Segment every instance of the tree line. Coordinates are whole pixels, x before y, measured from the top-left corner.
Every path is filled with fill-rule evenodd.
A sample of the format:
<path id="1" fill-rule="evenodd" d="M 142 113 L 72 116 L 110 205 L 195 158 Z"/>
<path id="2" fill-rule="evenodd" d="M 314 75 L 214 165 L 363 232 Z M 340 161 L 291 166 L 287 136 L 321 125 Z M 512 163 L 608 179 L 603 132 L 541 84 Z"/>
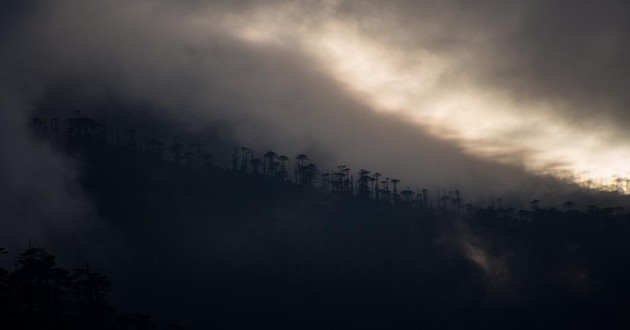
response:
<path id="1" fill-rule="evenodd" d="M 234 147 L 231 153 L 231 159 L 221 165 L 208 150 L 203 142 L 182 142 L 175 136 L 170 144 L 159 139 L 155 130 L 148 134 L 140 134 L 134 129 L 109 129 L 106 121 L 98 121 L 81 115 L 81 111 L 76 111 L 76 117 L 66 119 L 66 130 L 59 129 L 59 118 L 32 117 L 30 125 L 35 134 L 64 148 L 89 150 L 95 152 L 107 148 L 145 155 L 158 162 L 166 162 L 183 167 L 209 169 L 222 169 L 249 175 L 266 177 L 278 182 L 319 189 L 323 191 L 349 195 L 359 199 L 370 199 L 381 203 L 409 207 L 471 214 L 478 209 L 492 209 L 504 215 L 509 214 L 522 219 L 528 219 L 542 210 L 540 200 L 533 200 L 516 210 L 512 207 L 503 207 L 501 198 L 491 199 L 487 205 L 475 205 L 471 202 L 466 203 L 459 189 L 438 190 L 432 193 L 426 188 L 403 186 L 400 179 L 362 168 L 354 172 L 347 165 L 340 165 L 332 169 L 321 170 L 306 154 L 298 154 L 294 158 L 271 150 L 257 155 L 255 151 L 245 146 Z M 626 215 L 622 207 L 602 207 L 593 204 L 585 206 L 585 213 L 617 216 Z M 577 212 L 575 202 L 567 201 L 562 204 L 561 209 L 568 213 Z"/>

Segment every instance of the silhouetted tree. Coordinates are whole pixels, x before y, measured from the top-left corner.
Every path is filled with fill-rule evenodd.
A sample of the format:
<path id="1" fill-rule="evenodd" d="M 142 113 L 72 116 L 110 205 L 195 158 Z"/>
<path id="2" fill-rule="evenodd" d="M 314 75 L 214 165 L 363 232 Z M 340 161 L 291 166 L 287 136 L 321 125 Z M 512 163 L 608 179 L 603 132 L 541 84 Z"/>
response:
<path id="1" fill-rule="evenodd" d="M 381 182 L 383 185 L 383 189 L 380 190 L 382 201 L 389 202 L 390 202 L 390 198 L 389 181 L 390 180 L 389 177 L 386 177 L 385 180 L 381 181 Z"/>
<path id="2" fill-rule="evenodd" d="M 408 188 L 400 192 L 403 197 L 403 199 L 407 204 L 411 205 L 412 204 L 412 200 L 415 193 L 411 190 Z"/>
<path id="3" fill-rule="evenodd" d="M 299 154 L 296 158 L 295 173 L 295 181 L 300 184 L 304 184 L 305 180 L 306 168 L 305 161 L 308 160 L 308 159 L 307 155 L 303 154 Z"/>
<path id="4" fill-rule="evenodd" d="M 286 156 L 282 155 L 278 157 L 278 159 L 280 162 L 280 170 L 279 177 L 281 181 L 283 181 L 287 180 L 288 176 L 288 172 L 286 166 L 286 162 L 290 159 Z"/>
<path id="5" fill-rule="evenodd" d="M 379 194 L 379 189 L 380 191 L 379 184 L 379 179 L 382 175 L 381 173 L 377 172 L 374 175 L 375 183 L 376 185 L 374 191 L 376 201 L 377 199 L 378 201 L 380 197 Z"/>
<path id="6" fill-rule="evenodd" d="M 30 247 L 16 257 L 15 271 L 9 272 L 0 268 L 0 311 L 2 327 L 8 329 L 135 329 L 138 328 L 125 328 L 122 323 L 117 322 L 117 318 L 126 318 L 126 315 L 117 315 L 116 311 L 107 303 L 106 296 L 111 289 L 111 285 L 107 277 L 88 268 L 78 269 L 73 272 L 58 266 L 54 256 L 43 249 L 38 247 L 34 247 Z M 147 316 L 141 316 L 145 320 L 142 324 L 152 329 L 154 326 Z M 6 254 L 5 249 L 0 249 L 0 254 Z"/>
<path id="7" fill-rule="evenodd" d="M 461 192 L 457 189 L 454 190 L 454 195 L 452 198 L 452 203 L 453 201 L 455 211 L 458 213 L 461 211 L 461 205 L 462 201 Z M 500 206 L 500 199 L 499 201 L 499 208 Z"/>
<path id="8" fill-rule="evenodd" d="M 445 193 L 439 198 L 440 208 L 440 209 L 447 210 L 449 205 L 452 200 L 452 198 Z"/>
<path id="9" fill-rule="evenodd" d="M 326 172 L 326 173 L 321 174 L 322 180 L 322 189 L 326 191 L 330 190 L 330 172 Z"/>
<path id="10" fill-rule="evenodd" d="M 268 151 L 268 152 L 264 154 L 264 159 L 263 157 L 264 165 L 263 163 L 264 170 L 264 174 L 271 176 L 275 175 L 274 169 L 274 165 L 275 159 L 278 155 L 276 153 L 272 151 Z"/>
<path id="11" fill-rule="evenodd" d="M 391 179 L 391 181 L 393 185 L 393 195 L 394 202 L 398 202 L 399 198 L 399 195 L 397 191 L 397 184 L 401 181 L 397 179 Z"/>
<path id="12" fill-rule="evenodd" d="M 358 187 L 358 196 L 366 198 L 370 196 L 370 192 L 369 185 L 370 179 L 369 174 L 370 172 L 364 169 L 360 169 L 358 173 L 359 174 L 358 183 L 357 181 Z"/>
<path id="13" fill-rule="evenodd" d="M 375 183 L 378 184 L 378 182 L 376 178 L 372 176 L 373 177 L 369 177 L 368 179 L 370 183 L 370 189 L 369 196 L 372 196 L 373 193 L 374 195 L 375 200 L 377 198 L 376 193 L 375 187 Z"/>

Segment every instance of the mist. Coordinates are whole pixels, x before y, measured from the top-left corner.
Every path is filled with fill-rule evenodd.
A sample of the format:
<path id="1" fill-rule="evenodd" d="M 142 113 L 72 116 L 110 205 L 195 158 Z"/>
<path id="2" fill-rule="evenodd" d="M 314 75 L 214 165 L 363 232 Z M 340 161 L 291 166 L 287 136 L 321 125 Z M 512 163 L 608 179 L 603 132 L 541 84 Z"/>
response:
<path id="1" fill-rule="evenodd" d="M 564 201 L 595 199 L 610 203 L 625 203 L 613 195 L 593 194 L 579 187 L 592 164 L 606 168 L 612 158 L 616 167 L 628 150 L 624 138 L 626 95 L 618 86 L 626 86 L 627 51 L 617 38 L 627 19 L 611 4 L 612 20 L 589 16 L 586 4 L 555 8 L 543 2 L 518 3 L 489 1 L 475 7 L 462 3 L 412 2 L 399 1 L 394 3 L 317 1 L 292 4 L 281 2 L 185 2 L 117 1 L 109 2 L 64 0 L 59 2 L 33 1 L 8 7 L 0 36 L 4 46 L 0 52 L 3 123 L 3 155 L 4 180 L 3 193 L 17 202 L 3 204 L 6 223 L 16 222 L 18 205 L 38 201 L 29 218 L 65 217 L 69 220 L 32 222 L 48 228 L 70 227 L 80 218 L 94 218 L 90 197 L 82 195 L 77 181 L 82 164 L 46 147 L 27 133 L 26 126 L 31 116 L 68 118 L 79 108 L 83 114 L 121 125 L 160 126 L 170 135 L 195 134 L 212 138 L 217 154 L 235 146 L 246 145 L 261 154 L 271 149 L 290 155 L 306 152 L 323 170 L 343 164 L 353 169 L 366 168 L 402 180 L 404 186 L 463 190 L 465 199 L 482 204 L 499 196 L 516 206 L 538 197 L 555 206 Z M 467 109 L 453 108 L 431 112 L 442 102 L 448 105 L 459 92 L 469 93 Z M 587 152 L 598 164 L 569 163 Z M 597 56 L 573 56 L 596 46 L 605 50 Z M 35 234 L 24 227 L 21 235 L 9 234 L 18 241 Z M 79 214 L 67 213 L 65 203 L 78 205 Z M 615 168 L 602 174 L 623 177 L 622 169 Z M 594 175 L 592 182 L 611 180 Z M 487 110 L 488 101 L 500 107 Z M 372 67 L 373 76 L 361 76 Z M 569 152 L 589 144 L 575 155 Z M 359 48 L 336 48 L 345 44 Z M 594 67 L 586 62 L 606 63 Z"/>
<path id="2" fill-rule="evenodd" d="M 225 274 L 258 267 L 255 256 L 281 259 L 294 235 L 315 246 L 328 235 L 325 229 L 308 227 L 320 220 L 315 214 L 300 222 L 294 221 L 299 209 L 269 209 L 270 221 L 260 228 L 242 229 L 216 213 L 210 224 L 194 212 L 168 215 L 181 221 L 176 227 L 166 215 L 155 215 L 155 227 L 139 222 L 126 224 L 104 213 L 100 196 L 81 185 L 87 170 L 81 158 L 61 151 L 34 135 L 28 125 L 32 117 L 67 119 L 79 114 L 105 122 L 113 129 L 136 128 L 143 136 L 156 131 L 167 144 L 185 140 L 203 142 L 222 168 L 234 147 L 247 146 L 259 157 L 270 150 L 292 157 L 304 153 L 323 171 L 345 164 L 355 172 L 362 168 L 401 180 L 400 188 L 426 188 L 437 196 L 444 190 L 461 190 L 464 202 L 485 208 L 500 198 L 504 207 L 527 209 L 531 200 L 540 200 L 540 207 L 551 208 L 572 200 L 581 211 L 588 205 L 627 206 L 630 144 L 626 133 L 630 53 L 624 38 L 630 23 L 628 5 L 613 1 L 594 4 L 586 1 L 482 1 L 474 4 L 464 1 L 271 1 L 154 1 L 38 0 L 0 6 L 0 153 L 0 238 L 1 246 L 15 251 L 33 240 L 76 264 L 89 259 L 112 270 L 113 278 L 123 279 L 118 300 L 159 312 L 167 300 L 151 301 L 152 288 L 180 279 L 178 269 L 200 271 L 188 277 L 209 291 L 208 278 L 223 280 L 212 272 L 228 264 Z M 476 229 L 460 223 L 444 240 L 480 269 L 492 290 L 511 286 L 514 264 L 530 266 L 494 233 L 477 236 Z M 163 264 L 172 265 L 161 278 L 146 280 Z M 203 302 L 204 294 L 169 291 L 170 297 L 190 295 Z M 181 193 L 203 206 L 202 196 L 189 196 L 193 190 Z M 510 248 L 496 254 L 494 239 Z M 390 228 L 392 235 L 405 230 L 406 223 Z M 346 244 L 344 227 L 335 244 Z M 356 222 L 370 233 L 380 230 Z M 422 242 L 432 252 L 434 242 Z M 181 308 L 179 316 L 195 312 Z M 139 210 L 154 208 L 140 203 Z M 208 262 L 204 253 L 217 257 Z M 327 253 L 337 247 L 325 246 Z"/>
<path id="3" fill-rule="evenodd" d="M 429 101 L 440 103 L 440 90 L 463 79 L 465 84 L 483 82 L 489 92 L 497 88 L 496 67 L 487 61 L 501 56 L 503 67 L 510 59 L 509 52 L 499 49 L 489 58 L 486 45 L 507 33 L 494 30 L 505 18 L 483 24 L 493 5 L 470 8 L 459 4 L 388 5 L 323 2 L 312 2 L 298 6 L 276 2 L 241 5 L 187 3 L 178 5 L 156 2 L 108 3 L 67 1 L 55 4 L 36 2 L 11 29 L 16 32 L 5 37 L 10 46 L 2 53 L 5 90 L 24 104 L 21 115 L 27 117 L 37 105 L 41 115 L 46 115 L 45 97 L 61 89 L 93 104 L 110 99 L 126 104 L 144 104 L 137 117 L 162 117 L 195 131 L 217 122 L 235 142 L 261 151 L 272 148 L 288 153 L 309 152 L 331 167 L 340 163 L 393 173 L 412 185 L 458 185 L 468 188 L 493 179 L 497 184 L 485 184 L 493 194 L 515 189 L 520 183 L 498 185 L 530 178 L 533 160 L 528 155 L 540 151 L 524 150 L 517 138 L 513 148 L 504 135 L 483 137 L 496 140 L 490 145 L 474 135 L 469 141 L 458 135 L 435 134 L 434 130 L 454 130 L 430 122 L 410 123 L 409 115 L 380 111 L 379 99 L 341 80 L 305 46 L 294 41 L 320 26 L 336 20 L 355 26 L 356 33 L 370 33 L 379 44 L 394 48 L 403 59 L 394 63 L 400 72 L 415 70 L 400 51 L 414 54 L 431 46 L 431 56 L 454 63 L 447 73 L 438 71 L 437 84 L 428 90 L 438 95 Z M 303 20 L 298 26 L 280 25 L 283 43 L 249 41 L 241 35 L 242 20 L 264 16 L 272 10 L 289 22 Z M 520 30 L 533 8 L 508 8 L 503 5 L 495 5 L 513 15 L 514 30 Z M 500 82 L 502 93 L 524 93 L 519 84 Z M 530 92 L 531 99 L 552 101 L 556 95 Z M 472 178 L 488 165 L 493 166 L 479 182 Z M 409 14 L 424 13 L 411 25 Z M 585 104 L 582 100 L 574 100 L 583 105 L 572 114 L 576 119 Z M 534 137 L 540 129 L 520 133 Z M 495 165 L 506 158 L 509 166 Z M 494 46 L 512 49 L 510 44 Z M 377 31 L 383 24 L 387 33 Z M 562 106 L 557 111 L 566 111 L 569 106 Z M 562 101 L 573 106 L 571 98 Z M 115 116 L 98 113 L 95 117 Z M 546 159 L 542 167 L 552 166 Z M 69 116 L 70 110 L 57 116 Z M 501 150 L 484 152 L 493 147 Z M 555 110 L 546 108 L 549 116 Z M 597 128 L 593 137 L 601 135 Z M 390 87 L 396 89 L 396 80 Z"/>

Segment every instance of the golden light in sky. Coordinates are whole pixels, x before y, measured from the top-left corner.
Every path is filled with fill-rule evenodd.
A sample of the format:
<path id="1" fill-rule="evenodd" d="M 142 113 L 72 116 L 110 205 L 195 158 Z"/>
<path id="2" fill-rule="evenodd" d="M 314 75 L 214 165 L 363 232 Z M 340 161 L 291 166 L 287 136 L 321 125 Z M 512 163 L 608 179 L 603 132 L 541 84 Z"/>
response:
<path id="1" fill-rule="evenodd" d="M 428 48 L 400 49 L 363 33 L 354 23 L 331 19 L 312 22 L 300 22 L 293 20 L 287 12 L 296 9 L 290 7 L 272 12 L 261 12 L 245 18 L 231 17 L 228 23 L 238 37 L 250 42 L 274 44 L 281 47 L 297 47 L 316 60 L 323 69 L 350 90 L 373 111 L 385 111 L 420 126 L 434 136 L 452 141 L 469 154 L 498 162 L 518 165 L 533 173 L 555 176 L 589 188 L 627 193 L 630 174 L 626 160 L 630 159 L 630 143 L 613 139 L 614 132 L 605 123 L 594 123 L 588 128 L 560 116 L 558 109 L 568 105 L 560 103 L 550 104 L 540 100 L 516 101 L 502 91 L 475 83 L 461 68 L 460 57 L 439 55 Z"/>

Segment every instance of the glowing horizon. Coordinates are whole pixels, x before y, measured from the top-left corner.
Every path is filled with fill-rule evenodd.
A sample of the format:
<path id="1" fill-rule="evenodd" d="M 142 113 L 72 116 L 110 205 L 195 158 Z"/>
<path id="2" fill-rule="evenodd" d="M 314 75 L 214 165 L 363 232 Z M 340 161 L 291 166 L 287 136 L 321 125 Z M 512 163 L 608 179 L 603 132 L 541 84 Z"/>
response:
<path id="1" fill-rule="evenodd" d="M 427 49 L 419 49 L 411 52 L 380 43 L 376 39 L 363 35 L 355 25 L 337 20 L 329 20 L 315 24 L 299 24 L 285 17 L 259 13 L 253 17 L 241 18 L 236 25 L 237 37 L 250 42 L 296 46 L 315 59 L 325 71 L 362 99 L 373 111 L 382 111 L 407 119 L 436 137 L 454 142 L 468 154 L 499 162 L 521 166 L 530 173 L 555 176 L 586 188 L 628 193 L 630 172 L 624 160 L 630 158 L 630 143 L 612 140 L 612 134 L 604 129 L 584 130 L 559 115 L 557 109 L 567 105 L 532 101 L 524 104 L 511 100 L 506 93 L 476 84 L 465 75 L 452 72 L 458 68 L 457 58 L 440 56 Z"/>

